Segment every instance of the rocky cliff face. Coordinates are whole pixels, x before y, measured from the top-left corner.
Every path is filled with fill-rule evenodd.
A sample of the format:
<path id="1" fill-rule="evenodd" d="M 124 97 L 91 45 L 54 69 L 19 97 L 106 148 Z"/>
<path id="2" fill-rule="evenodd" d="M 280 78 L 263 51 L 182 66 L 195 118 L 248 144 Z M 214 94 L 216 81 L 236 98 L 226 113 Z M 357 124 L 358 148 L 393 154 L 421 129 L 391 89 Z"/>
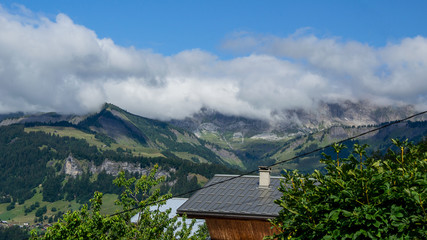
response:
<path id="1" fill-rule="evenodd" d="M 310 133 L 336 126 L 362 126 L 375 125 L 404 118 L 415 113 L 415 109 L 411 106 L 407 105 L 401 106 L 381 106 L 365 101 L 354 102 L 350 101 L 344 101 L 332 103 L 321 102 L 314 109 L 295 109 L 272 113 L 271 119 L 262 120 L 233 116 L 226 116 L 213 110 L 203 109 L 197 114 L 183 120 L 172 120 L 171 123 L 178 126 L 194 132 L 197 136 L 202 136 L 207 133 L 215 133 L 223 136 L 231 134 L 237 141 L 242 141 L 243 138 L 255 138 L 271 140 L 279 140 L 290 136 Z"/>
<path id="2" fill-rule="evenodd" d="M 83 172 L 83 168 L 80 163 L 80 162 L 76 160 L 70 155 L 65 161 L 64 165 L 63 166 L 63 170 L 66 175 L 71 175 L 69 176 L 75 177 L 82 174 Z"/>
<path id="3" fill-rule="evenodd" d="M 270 127 L 269 123 L 266 121 L 256 119 L 252 119 L 238 116 L 228 116 L 215 111 L 211 109 L 204 108 L 200 110 L 200 112 L 190 117 L 188 117 L 183 120 L 172 120 L 169 122 L 173 125 L 183 128 L 192 132 L 199 136 L 202 132 L 241 132 L 239 133 L 246 136 L 249 135 L 253 135 L 261 131 L 268 131 Z"/>
<path id="4" fill-rule="evenodd" d="M 16 124 L 21 122 L 26 118 L 21 117 L 19 118 L 8 118 L 1 121 L 0 122 L 0 126 L 8 126 L 14 124 Z"/>
<path id="5" fill-rule="evenodd" d="M 352 102 L 347 100 L 342 102 L 332 103 L 326 103 L 324 102 L 320 103 L 316 109 L 310 110 L 287 110 L 282 113 L 288 121 L 281 122 L 283 123 L 288 122 L 295 123 L 303 128 L 312 129 L 327 128 L 333 126 L 358 126 L 375 125 L 404 118 L 416 112 L 414 108 L 408 105 L 402 106 L 379 106 L 366 101 Z"/>
<path id="6" fill-rule="evenodd" d="M 75 124 L 79 123 L 82 119 L 86 118 L 84 116 L 70 115 L 65 115 L 54 113 L 41 113 L 26 115 L 22 113 L 12 113 L 10 114 L 0 115 L 0 126 L 6 126 L 14 124 L 35 123 L 50 123 L 67 122 Z"/>
<path id="7" fill-rule="evenodd" d="M 131 173 L 137 173 L 143 175 L 148 174 L 151 169 L 147 168 L 141 168 L 138 164 L 134 163 L 122 162 L 117 162 L 111 161 L 107 159 L 99 166 L 94 165 L 92 162 L 88 163 L 84 163 L 70 156 L 65 160 L 63 167 L 64 174 L 75 177 L 82 174 L 85 171 L 89 171 L 93 174 L 97 174 L 103 171 L 110 175 L 117 176 L 120 171 L 127 171 Z M 160 169 L 157 173 L 157 177 L 164 176 L 170 177 L 170 172 Z"/>

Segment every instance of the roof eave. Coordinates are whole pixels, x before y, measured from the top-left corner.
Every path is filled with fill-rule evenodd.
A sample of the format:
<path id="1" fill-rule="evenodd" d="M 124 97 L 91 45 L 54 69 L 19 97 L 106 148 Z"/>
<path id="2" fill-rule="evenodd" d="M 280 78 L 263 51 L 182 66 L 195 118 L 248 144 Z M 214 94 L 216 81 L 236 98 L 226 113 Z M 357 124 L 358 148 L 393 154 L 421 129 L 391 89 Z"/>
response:
<path id="1" fill-rule="evenodd" d="M 183 211 L 176 211 L 179 216 L 185 215 L 184 214 L 189 218 L 203 219 L 210 218 L 224 218 L 231 219 L 252 220 L 266 220 L 273 219 L 279 216 L 278 214 L 276 215 L 270 215 L 254 214 L 234 213 L 221 213 L 203 212 Z"/>

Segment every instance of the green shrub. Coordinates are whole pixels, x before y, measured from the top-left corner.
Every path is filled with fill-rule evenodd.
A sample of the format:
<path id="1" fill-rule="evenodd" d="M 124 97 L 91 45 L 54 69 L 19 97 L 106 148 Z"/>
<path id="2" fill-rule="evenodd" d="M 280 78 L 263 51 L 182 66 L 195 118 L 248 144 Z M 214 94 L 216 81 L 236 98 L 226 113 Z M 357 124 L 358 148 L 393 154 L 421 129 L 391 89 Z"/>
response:
<path id="1" fill-rule="evenodd" d="M 42 217 L 44 213 L 45 214 L 47 212 L 47 208 L 45 205 L 44 207 L 38 208 L 36 212 L 35 211 L 35 216 L 38 217 Z"/>
<path id="2" fill-rule="evenodd" d="M 334 145 L 338 158 L 333 159 L 329 156 L 324 155 L 327 173 L 322 175 L 318 170 L 311 174 L 301 174 L 297 171 L 289 172 L 285 171 L 284 178 L 280 188 L 283 195 L 276 203 L 283 207 L 277 218 L 271 221 L 280 233 L 269 238 L 290 239 L 425 239 L 427 235 L 427 219 L 426 208 L 427 186 L 427 152 L 420 150 L 427 144 L 414 146 L 406 141 L 392 140 L 399 150 L 389 152 L 384 159 L 375 159 L 366 155 L 366 145 L 362 146 L 355 144 L 353 154 L 343 160 L 339 158 L 340 145 Z"/>
<path id="3" fill-rule="evenodd" d="M 11 202 L 6 208 L 7 211 L 9 211 L 15 208 L 15 202 Z"/>
<path id="4" fill-rule="evenodd" d="M 56 223 L 45 232 L 43 236 L 37 236 L 35 229 L 31 233 L 31 239 L 121 239 L 188 239 L 195 221 L 188 225 L 185 222 L 185 216 L 182 222 L 178 221 L 177 216 L 169 218 L 170 209 L 164 213 L 159 210 L 151 210 L 148 204 L 154 203 L 160 207 L 170 195 L 165 195 L 161 196 L 158 188 L 152 189 L 164 180 L 164 177 L 159 178 L 155 178 L 158 167 L 157 164 L 148 175 L 144 175 L 139 179 L 132 178 L 126 179 L 123 171 L 113 182 L 118 186 L 124 189 L 117 203 L 123 207 L 122 213 L 110 216 L 101 215 L 100 211 L 102 204 L 102 193 L 95 191 L 94 198 L 90 199 L 91 205 L 90 211 L 86 204 L 78 211 L 69 211 Z M 131 223 L 131 217 L 139 212 L 141 213 L 137 223 Z M 206 235 L 202 232 L 198 232 L 198 235 L 191 239 L 206 239 Z M 182 228 L 177 230 L 178 226 Z"/>

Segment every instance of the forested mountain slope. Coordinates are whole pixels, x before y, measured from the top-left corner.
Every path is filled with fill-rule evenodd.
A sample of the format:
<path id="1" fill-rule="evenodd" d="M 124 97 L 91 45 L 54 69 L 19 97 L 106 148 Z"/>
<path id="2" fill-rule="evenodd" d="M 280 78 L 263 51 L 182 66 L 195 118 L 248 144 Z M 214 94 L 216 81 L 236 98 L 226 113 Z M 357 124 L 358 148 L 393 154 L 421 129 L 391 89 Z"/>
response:
<path id="1" fill-rule="evenodd" d="M 202 109 L 199 113 L 181 120 L 171 120 L 170 123 L 193 132 L 200 138 L 218 145 L 235 153 L 248 169 L 255 169 L 259 163 L 267 164 L 288 159 L 302 153 L 310 151 L 364 132 L 369 131 L 386 123 L 405 118 L 418 112 L 411 105 L 384 106 L 376 105 L 367 101 L 354 102 L 350 101 L 338 102 L 332 103 L 322 102 L 312 109 L 300 109 L 286 110 L 274 113 L 270 119 L 255 119 L 239 116 L 225 115 L 211 109 Z M 422 115 L 407 122 L 403 123 L 366 136 L 357 140 L 361 142 L 369 143 L 375 149 L 385 151 L 389 145 L 389 138 L 407 138 L 411 141 L 417 141 L 427 134 L 427 115 Z M 300 169 L 304 171 L 311 171 L 316 168 L 321 168 L 322 164 L 315 160 L 320 156 L 316 156 L 296 160 L 280 167 L 283 168 Z"/>
<path id="2" fill-rule="evenodd" d="M 156 164 L 160 165 L 159 174 L 167 177 L 166 182 L 160 186 L 162 192 L 182 193 L 200 186 L 216 173 L 238 173 L 242 171 L 255 169 L 260 165 L 266 165 L 285 160 L 315 149 L 378 127 L 385 123 L 350 126 L 341 123 L 315 128 L 303 128 L 288 132 L 295 124 L 278 126 L 272 130 L 271 125 L 265 121 L 225 115 L 207 111 L 197 118 L 178 121 L 163 122 L 134 115 L 111 104 L 105 104 L 99 112 L 84 116 L 44 113 L 27 115 L 22 113 L 0 115 L 0 196 L 0 218 L 21 216 L 31 210 L 35 200 L 30 200 L 38 197 L 45 202 L 64 201 L 85 202 L 90 198 L 95 190 L 114 194 L 121 190 L 112 187 L 112 179 L 122 169 L 135 176 L 144 174 Z M 417 142 L 427 135 L 427 122 L 422 119 L 400 123 L 346 143 L 349 147 L 356 142 L 361 144 L 368 143 L 375 150 L 383 154 L 391 146 L 390 138 L 405 139 Z M 317 168 L 322 170 L 323 166 L 319 161 L 320 152 L 297 159 L 275 167 L 274 171 L 276 175 L 283 169 L 298 169 L 304 172 L 310 172 Z M 395 113 L 400 109 L 377 111 L 377 119 L 391 119 L 408 113 L 404 107 L 404 111 Z M 343 111 L 332 116 L 347 116 Z M 343 155 L 351 154 L 348 150 L 344 150 Z"/>
<path id="3" fill-rule="evenodd" d="M 167 182 L 162 187 L 164 192 L 170 190 L 174 193 L 181 193 L 197 187 L 218 172 L 232 173 L 237 171 L 223 165 L 202 163 L 195 163 L 171 156 L 167 158 L 163 157 L 149 158 L 141 156 L 135 156 L 125 151 L 121 152 L 109 150 L 101 150 L 94 145 L 90 146 L 86 140 L 73 137 L 62 136 L 28 128 L 23 125 L 0 126 L 0 180 L 0 202 L 14 202 L 22 204 L 36 193 L 36 188 L 41 187 L 44 201 L 50 202 L 62 199 L 75 200 L 86 202 L 96 189 L 107 193 L 116 193 L 119 189 L 112 188 L 112 180 L 115 174 L 114 169 L 124 169 L 130 165 L 143 171 L 147 171 L 157 164 L 161 167 L 160 174 L 167 176 Z M 139 175 L 143 172 L 129 171 L 132 175 Z M 109 161 L 106 167 L 100 168 L 105 162 Z M 70 164 L 78 165 L 73 168 Z M 64 127 L 57 127 L 58 131 Z"/>
<path id="4" fill-rule="evenodd" d="M 172 156 L 198 163 L 214 163 L 226 165 L 237 168 L 245 167 L 238 157 L 231 152 L 216 145 L 205 141 L 196 137 L 193 133 L 167 123 L 138 116 L 121 109 L 111 104 L 105 104 L 99 112 L 87 116 L 67 115 L 63 115 L 54 113 L 34 114 L 30 115 L 14 114 L 4 115 L 4 119 L 0 122 L 0 126 L 6 126 L 14 124 L 25 124 L 30 130 L 47 132 L 53 134 L 58 134 L 62 136 L 72 136 L 77 138 L 84 139 L 92 145 L 97 146 L 99 150 L 112 150 L 125 151 L 135 156 L 158 157 L 168 157 Z M 59 130 L 58 127 L 64 127 Z"/>

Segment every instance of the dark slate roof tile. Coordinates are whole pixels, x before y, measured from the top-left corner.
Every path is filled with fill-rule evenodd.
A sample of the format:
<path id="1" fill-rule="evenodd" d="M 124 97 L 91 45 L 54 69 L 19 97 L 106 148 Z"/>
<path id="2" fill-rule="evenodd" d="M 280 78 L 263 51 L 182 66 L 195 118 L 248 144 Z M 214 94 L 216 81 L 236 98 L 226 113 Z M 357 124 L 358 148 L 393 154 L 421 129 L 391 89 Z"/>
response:
<path id="1" fill-rule="evenodd" d="M 216 183 L 220 183 L 210 187 L 202 189 L 197 192 L 185 203 L 177 211 L 182 213 L 189 212 L 197 213 L 198 212 L 206 212 L 222 214 L 231 214 L 260 215 L 270 216 L 274 217 L 277 216 L 281 206 L 274 204 L 274 200 L 279 199 L 282 194 L 277 190 L 280 185 L 280 178 L 274 177 L 270 179 L 271 181 L 270 188 L 266 189 L 258 187 L 258 176 L 244 176 L 232 179 L 235 176 L 231 175 L 214 175 L 216 176 L 205 185 L 209 186 Z M 229 179 L 231 180 L 224 182 L 223 181 Z"/>

